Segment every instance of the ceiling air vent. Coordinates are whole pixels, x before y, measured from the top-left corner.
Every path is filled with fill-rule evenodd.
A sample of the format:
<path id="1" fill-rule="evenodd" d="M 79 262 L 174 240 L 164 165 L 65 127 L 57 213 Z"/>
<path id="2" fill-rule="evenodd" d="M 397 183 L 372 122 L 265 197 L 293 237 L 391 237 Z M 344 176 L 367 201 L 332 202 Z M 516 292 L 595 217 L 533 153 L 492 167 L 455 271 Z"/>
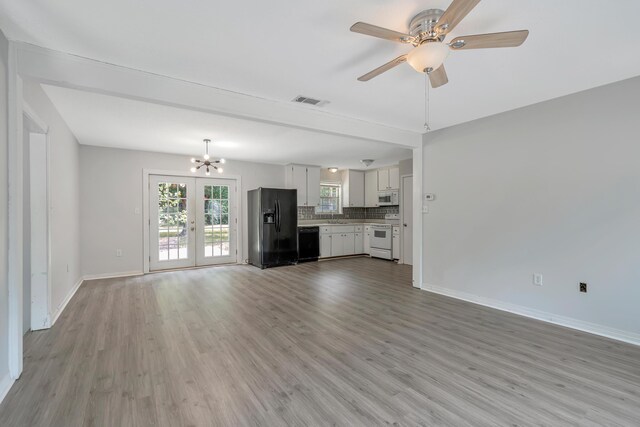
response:
<path id="1" fill-rule="evenodd" d="M 297 96 L 297 97 L 293 99 L 293 102 L 306 104 L 313 105 L 319 107 L 326 105 L 329 102 L 303 96 Z"/>

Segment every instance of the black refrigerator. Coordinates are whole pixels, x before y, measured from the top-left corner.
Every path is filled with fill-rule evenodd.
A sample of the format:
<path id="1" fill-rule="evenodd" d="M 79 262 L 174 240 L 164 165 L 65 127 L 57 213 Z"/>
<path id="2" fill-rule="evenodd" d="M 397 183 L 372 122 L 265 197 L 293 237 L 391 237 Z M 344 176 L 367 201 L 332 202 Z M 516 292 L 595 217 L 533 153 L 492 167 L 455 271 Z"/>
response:
<path id="1" fill-rule="evenodd" d="M 297 206 L 297 190 L 266 188 L 262 187 L 248 192 L 248 230 L 249 252 L 249 263 L 257 267 L 264 268 L 298 263 Z"/>

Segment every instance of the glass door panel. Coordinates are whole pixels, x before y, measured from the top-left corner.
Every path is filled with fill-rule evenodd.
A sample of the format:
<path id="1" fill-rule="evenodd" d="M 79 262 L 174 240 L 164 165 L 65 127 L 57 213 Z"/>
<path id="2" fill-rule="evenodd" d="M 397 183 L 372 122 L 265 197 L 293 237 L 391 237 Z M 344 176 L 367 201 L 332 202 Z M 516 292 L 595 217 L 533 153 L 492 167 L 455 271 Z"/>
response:
<path id="1" fill-rule="evenodd" d="M 199 178 L 196 182 L 197 190 L 197 210 L 196 221 L 198 225 L 197 242 L 197 265 L 206 265 L 237 262 L 236 249 L 236 230 L 237 226 L 235 208 L 236 183 L 232 180 Z"/>
<path id="2" fill-rule="evenodd" d="M 150 201 L 150 270 L 158 270 L 187 267 L 195 265 L 195 222 L 194 201 L 195 179 L 189 178 L 151 175 L 149 187 Z"/>

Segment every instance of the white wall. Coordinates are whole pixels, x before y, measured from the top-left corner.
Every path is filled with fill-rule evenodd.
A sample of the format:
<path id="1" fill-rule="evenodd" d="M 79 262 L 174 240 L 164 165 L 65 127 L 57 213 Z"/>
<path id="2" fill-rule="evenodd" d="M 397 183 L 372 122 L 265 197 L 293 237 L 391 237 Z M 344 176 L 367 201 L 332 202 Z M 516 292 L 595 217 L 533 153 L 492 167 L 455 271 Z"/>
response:
<path id="1" fill-rule="evenodd" d="M 51 204 L 50 230 L 51 238 L 51 304 L 52 314 L 55 319 L 80 280 L 79 223 L 79 144 L 58 112 L 38 83 L 25 80 L 23 87 L 23 99 L 49 127 L 48 136 L 50 147 L 50 182 Z"/>
<path id="2" fill-rule="evenodd" d="M 188 156 L 88 146 L 81 146 L 80 152 L 82 181 L 80 188 L 81 212 L 81 235 L 82 271 L 85 276 L 103 275 L 138 272 L 143 272 L 143 220 L 142 216 L 143 204 L 149 201 L 143 201 L 143 169 L 189 172 L 190 165 Z M 246 208 L 247 191 L 259 187 L 284 187 L 284 170 L 282 166 L 228 160 L 224 167 L 225 173 L 221 176 L 240 175 L 242 180 L 242 204 Z M 242 261 L 248 258 L 246 209 L 243 209 L 242 222 L 244 240 Z M 123 257 L 115 257 L 116 249 L 122 249 Z M 135 214 L 135 209 L 139 209 L 140 214 Z"/>
<path id="3" fill-rule="evenodd" d="M 8 166 L 7 162 L 8 150 L 8 71 L 8 41 L 0 30 L 0 401 L 4 395 L 5 388 L 10 384 L 8 362 L 8 280 L 7 273 L 8 251 Z"/>
<path id="4" fill-rule="evenodd" d="M 30 162 L 29 158 L 30 132 L 28 120 L 23 120 L 23 221 L 23 332 L 26 333 L 31 327 L 31 247 L 30 194 Z"/>
<path id="5" fill-rule="evenodd" d="M 424 192 L 436 193 L 436 200 L 429 203 L 430 212 L 424 216 L 424 282 L 438 291 L 513 308 L 599 332 L 622 336 L 627 332 L 630 340 L 640 340 L 640 153 L 640 77 L 431 133 L 424 148 Z M 544 274 L 543 287 L 532 286 L 532 273 Z M 578 293 L 578 284 L 581 280 L 589 284 L 588 294 Z"/>

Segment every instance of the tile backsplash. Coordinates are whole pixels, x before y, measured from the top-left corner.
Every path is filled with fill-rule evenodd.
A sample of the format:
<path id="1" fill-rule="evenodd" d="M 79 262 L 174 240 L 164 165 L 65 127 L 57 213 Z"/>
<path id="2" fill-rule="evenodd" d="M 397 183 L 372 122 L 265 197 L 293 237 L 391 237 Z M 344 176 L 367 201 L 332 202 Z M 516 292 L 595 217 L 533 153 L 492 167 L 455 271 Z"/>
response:
<path id="1" fill-rule="evenodd" d="M 328 213 L 318 214 L 315 213 L 315 207 L 308 207 L 298 207 L 298 219 L 301 220 L 348 219 L 384 219 L 385 214 L 399 214 L 399 206 L 367 208 L 343 208 L 343 214 L 326 214 Z"/>

